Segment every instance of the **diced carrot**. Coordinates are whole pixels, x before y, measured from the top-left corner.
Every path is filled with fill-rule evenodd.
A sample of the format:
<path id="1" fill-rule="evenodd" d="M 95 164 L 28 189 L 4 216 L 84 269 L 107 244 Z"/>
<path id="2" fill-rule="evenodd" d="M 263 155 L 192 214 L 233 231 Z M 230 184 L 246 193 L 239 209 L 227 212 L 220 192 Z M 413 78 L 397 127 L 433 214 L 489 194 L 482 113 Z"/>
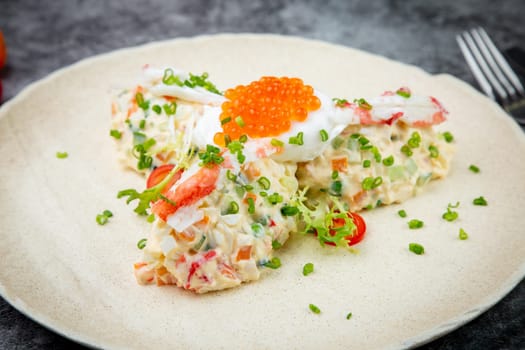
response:
<path id="1" fill-rule="evenodd" d="M 244 197 L 243 202 L 246 204 L 248 204 L 248 198 L 252 198 L 254 202 L 256 201 L 257 197 L 257 195 L 253 193 L 249 192 L 247 192 Z"/>
<path id="2" fill-rule="evenodd" d="M 248 177 L 249 180 L 253 180 L 258 177 L 259 177 L 261 173 L 259 168 L 253 163 L 249 163 L 249 165 L 245 168 L 245 172 Z"/>
<path id="3" fill-rule="evenodd" d="M 177 232 L 176 230 L 172 229 L 170 233 L 177 241 L 183 241 L 190 242 L 194 240 L 195 236 L 196 235 L 192 232 Z"/>
<path id="4" fill-rule="evenodd" d="M 246 245 L 240 247 L 238 252 L 236 258 L 237 261 L 250 259 L 251 255 L 252 246 L 250 245 Z"/>
<path id="5" fill-rule="evenodd" d="M 334 170 L 340 172 L 346 172 L 346 171 L 348 167 L 348 161 L 346 157 L 342 158 L 333 159 L 331 162 L 332 164 L 332 170 Z"/>

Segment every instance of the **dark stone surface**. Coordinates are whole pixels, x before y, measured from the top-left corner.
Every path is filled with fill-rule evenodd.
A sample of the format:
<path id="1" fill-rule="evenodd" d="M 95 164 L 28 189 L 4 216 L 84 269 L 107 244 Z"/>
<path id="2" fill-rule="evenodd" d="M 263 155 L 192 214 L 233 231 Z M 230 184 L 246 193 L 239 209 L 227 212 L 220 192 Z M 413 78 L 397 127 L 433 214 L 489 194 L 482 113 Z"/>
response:
<path id="1" fill-rule="evenodd" d="M 431 73 L 449 73 L 474 85 L 474 81 L 455 42 L 455 35 L 461 31 L 476 26 L 484 26 L 502 49 L 525 44 L 525 0 L 498 1 L 452 0 L 430 2 L 405 0 L 399 1 L 377 1 L 369 0 L 347 1 L 277 1 L 273 0 L 231 1 L 170 1 L 166 0 L 66 1 L 28 1 L 0 0 L 0 29 L 4 32 L 9 52 L 7 69 L 0 73 L 4 84 L 4 100 L 11 98 L 27 85 L 59 68 L 83 58 L 125 47 L 163 39 L 213 33 L 234 32 L 277 33 L 318 39 L 353 47 L 419 66 Z M 523 280 L 510 294 L 484 314 L 457 330 L 420 348 L 428 350 L 469 349 L 525 349 L 525 284 Z M 82 347 L 48 330 L 25 317 L 0 298 L 0 349 L 69 349 Z"/>

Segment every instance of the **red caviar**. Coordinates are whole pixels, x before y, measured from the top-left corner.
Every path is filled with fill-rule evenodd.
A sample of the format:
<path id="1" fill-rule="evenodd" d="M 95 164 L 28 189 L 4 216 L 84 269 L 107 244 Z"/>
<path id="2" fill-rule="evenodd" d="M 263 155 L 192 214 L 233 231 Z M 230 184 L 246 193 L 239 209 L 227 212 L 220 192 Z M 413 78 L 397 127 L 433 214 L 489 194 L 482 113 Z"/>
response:
<path id="1" fill-rule="evenodd" d="M 224 136 L 228 135 L 232 141 L 244 134 L 253 138 L 277 136 L 289 130 L 293 121 L 304 121 L 307 117 L 309 112 L 319 109 L 321 105 L 319 98 L 315 95 L 312 87 L 304 84 L 302 80 L 297 78 L 277 77 L 263 77 L 259 80 L 253 82 L 246 86 L 240 85 L 232 89 L 227 90 L 224 95 L 228 99 L 222 105 L 222 112 L 220 118 L 224 133 L 215 134 L 215 142 L 224 145 Z"/>

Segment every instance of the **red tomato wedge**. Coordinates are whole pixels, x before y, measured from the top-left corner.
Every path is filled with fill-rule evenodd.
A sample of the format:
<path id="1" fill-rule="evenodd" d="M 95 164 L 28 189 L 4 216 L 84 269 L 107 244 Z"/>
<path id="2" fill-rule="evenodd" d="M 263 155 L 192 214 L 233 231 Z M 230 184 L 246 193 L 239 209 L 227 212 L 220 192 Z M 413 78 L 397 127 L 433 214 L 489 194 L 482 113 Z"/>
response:
<path id="1" fill-rule="evenodd" d="M 355 233 L 344 238 L 348 241 L 348 245 L 351 246 L 356 244 L 362 241 L 366 232 L 366 224 L 363 218 L 357 213 L 349 212 L 347 216 L 351 217 L 353 222 L 356 227 Z M 343 219 L 335 219 L 331 227 L 336 228 L 340 227 L 345 224 Z M 331 242 L 325 242 L 325 244 L 335 246 L 335 244 Z M 335 235 L 335 231 L 331 230 L 330 234 Z"/>

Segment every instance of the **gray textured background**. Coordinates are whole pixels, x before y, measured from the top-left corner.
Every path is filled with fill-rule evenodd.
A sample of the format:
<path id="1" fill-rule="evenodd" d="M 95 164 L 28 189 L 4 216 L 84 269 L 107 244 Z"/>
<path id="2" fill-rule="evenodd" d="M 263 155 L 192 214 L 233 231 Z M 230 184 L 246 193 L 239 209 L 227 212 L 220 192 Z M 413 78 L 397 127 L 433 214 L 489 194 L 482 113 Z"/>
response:
<path id="1" fill-rule="evenodd" d="M 100 1 L 20 1 L 0 0 L 0 28 L 4 33 L 8 47 L 8 66 L 0 75 L 4 84 L 4 100 L 11 98 L 30 83 L 43 77 L 55 70 L 89 56 L 156 40 L 204 34 L 231 32 L 275 33 L 319 39 L 361 49 L 403 62 L 417 65 L 431 73 L 449 73 L 474 85 L 474 80 L 463 60 L 454 38 L 457 33 L 470 27 L 483 25 L 502 49 L 520 45 L 525 49 L 525 0 L 499 1 L 386 1 L 361 0 L 357 1 L 266 1 L 262 0 L 242 1 L 170 1 L 166 0 Z M 525 284 L 523 280 L 511 293 L 495 306 L 475 320 L 455 331 L 422 347 L 428 350 L 447 349 L 525 349 Z M 25 317 L 0 298 L 0 349 L 68 349 L 80 346 L 49 331 Z"/>

